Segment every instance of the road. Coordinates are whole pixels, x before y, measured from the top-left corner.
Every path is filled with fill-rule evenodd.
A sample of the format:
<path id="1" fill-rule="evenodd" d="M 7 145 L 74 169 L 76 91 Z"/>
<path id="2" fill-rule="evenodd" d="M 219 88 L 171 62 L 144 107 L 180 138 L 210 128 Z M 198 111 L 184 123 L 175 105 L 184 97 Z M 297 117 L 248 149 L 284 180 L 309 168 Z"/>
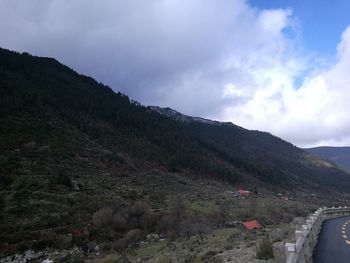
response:
<path id="1" fill-rule="evenodd" d="M 325 221 L 322 227 L 317 245 L 314 252 L 314 263 L 350 263 L 350 217 L 342 217 Z"/>

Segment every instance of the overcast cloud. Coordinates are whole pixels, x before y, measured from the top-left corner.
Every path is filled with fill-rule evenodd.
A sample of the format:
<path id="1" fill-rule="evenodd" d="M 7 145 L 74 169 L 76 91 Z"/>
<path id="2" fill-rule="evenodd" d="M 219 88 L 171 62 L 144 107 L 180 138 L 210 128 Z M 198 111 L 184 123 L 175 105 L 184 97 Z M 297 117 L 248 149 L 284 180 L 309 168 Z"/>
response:
<path id="1" fill-rule="evenodd" d="M 299 39 L 300 24 L 291 9 L 261 10 L 252 7 L 244 0 L 153 0 L 146 1 L 132 0 L 123 1 L 119 0 L 0 0 L 0 46 L 17 51 L 26 51 L 37 55 L 54 57 L 78 71 L 91 76 L 111 86 L 114 90 L 123 92 L 146 105 L 168 106 L 186 114 L 229 121 L 247 128 L 268 131 L 300 146 L 323 144 L 350 145 L 350 77 L 347 73 L 350 67 L 350 27 L 342 34 L 337 50 L 337 56 L 328 61 L 303 52 Z"/>

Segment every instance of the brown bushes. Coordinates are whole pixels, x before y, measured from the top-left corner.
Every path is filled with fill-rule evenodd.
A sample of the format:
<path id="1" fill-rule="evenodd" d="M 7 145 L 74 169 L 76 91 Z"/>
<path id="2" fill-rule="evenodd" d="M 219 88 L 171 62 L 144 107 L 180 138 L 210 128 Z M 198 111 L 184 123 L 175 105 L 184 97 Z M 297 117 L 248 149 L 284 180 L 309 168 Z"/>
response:
<path id="1" fill-rule="evenodd" d="M 92 217 L 92 221 L 93 225 L 97 228 L 102 228 L 107 226 L 111 224 L 112 220 L 113 212 L 113 210 L 109 208 L 102 208 L 94 213 Z"/>
<path id="2" fill-rule="evenodd" d="M 131 246 L 135 244 L 143 238 L 144 236 L 143 232 L 139 229 L 133 229 L 129 231 L 128 231 L 123 238 L 117 240 L 112 243 L 112 249 L 116 251 L 120 251 L 126 248 L 126 247 Z"/>
<path id="3" fill-rule="evenodd" d="M 112 243 L 112 249 L 116 251 L 120 251 L 126 248 L 128 244 L 126 240 L 123 238 L 118 240 L 117 240 Z"/>
<path id="4" fill-rule="evenodd" d="M 147 233 L 160 232 L 167 235 L 170 239 L 174 239 L 180 235 L 180 224 L 184 219 L 184 206 L 181 204 L 172 209 L 173 211 L 166 213 L 154 213 L 146 202 L 142 201 L 136 201 L 132 206 L 126 207 L 115 214 L 111 208 L 103 208 L 95 212 L 92 217 L 93 227 L 89 233 L 91 238 L 96 240 L 101 239 L 117 240 L 112 243 L 112 249 L 118 251 L 135 244 L 144 238 Z"/>
<path id="5" fill-rule="evenodd" d="M 136 201 L 133 206 L 132 206 L 130 210 L 130 214 L 134 216 L 141 216 L 146 213 L 150 211 L 150 207 L 149 206 L 146 202 L 142 201 Z"/>
<path id="6" fill-rule="evenodd" d="M 112 224 L 113 228 L 114 228 L 118 230 L 124 230 L 128 228 L 128 222 L 126 218 L 124 217 L 119 213 L 118 213 L 114 215 L 112 220 Z"/>
<path id="7" fill-rule="evenodd" d="M 143 232 L 139 229 L 131 229 L 133 230 L 128 231 L 125 236 L 124 238 L 127 242 L 129 244 L 135 243 L 139 241 L 143 238 Z"/>
<path id="8" fill-rule="evenodd" d="M 149 211 L 144 214 L 141 219 L 142 228 L 147 231 L 152 231 L 154 230 L 156 226 L 159 221 L 160 217 L 160 215 Z"/>

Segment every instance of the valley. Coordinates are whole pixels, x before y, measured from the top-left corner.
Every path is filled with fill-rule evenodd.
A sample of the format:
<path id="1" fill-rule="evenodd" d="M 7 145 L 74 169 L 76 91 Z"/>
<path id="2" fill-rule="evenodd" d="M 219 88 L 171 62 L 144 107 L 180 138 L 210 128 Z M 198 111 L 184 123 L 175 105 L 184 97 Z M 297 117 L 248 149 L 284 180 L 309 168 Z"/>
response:
<path id="1" fill-rule="evenodd" d="M 272 249 L 272 244 L 287 240 L 306 215 L 321 206 L 349 205 L 350 175 L 333 163 L 319 158 L 267 132 L 248 130 L 230 123 L 222 123 L 184 115 L 168 108 L 146 107 L 113 90 L 89 77 L 81 75 L 56 60 L 0 49 L 0 248 L 1 262 L 12 262 L 6 257 L 31 250 L 45 252 L 36 258 L 37 262 L 48 257 L 58 262 L 145 262 L 248 262 L 259 256 L 259 243 L 269 238 L 268 247 Z M 241 223 L 255 219 L 264 226 L 263 230 L 245 230 Z M 252 193 L 248 196 L 232 197 L 229 193 L 244 189 Z M 262 250 L 260 258 L 269 257 L 269 251 Z"/>

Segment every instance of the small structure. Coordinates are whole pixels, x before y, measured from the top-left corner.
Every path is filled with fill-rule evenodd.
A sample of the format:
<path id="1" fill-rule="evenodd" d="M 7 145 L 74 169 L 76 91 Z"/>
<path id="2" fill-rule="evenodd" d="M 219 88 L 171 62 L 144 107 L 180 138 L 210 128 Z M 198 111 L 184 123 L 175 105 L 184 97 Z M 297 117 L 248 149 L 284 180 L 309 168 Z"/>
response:
<path id="1" fill-rule="evenodd" d="M 251 221 L 247 221 L 242 223 L 245 228 L 249 230 L 260 229 L 264 228 L 263 227 L 257 220 L 253 220 Z"/>
<path id="2" fill-rule="evenodd" d="M 237 191 L 226 191 L 229 197 L 233 198 L 237 198 L 244 199 L 252 194 L 250 193 L 252 192 L 242 189 L 241 189 Z"/>
<path id="3" fill-rule="evenodd" d="M 240 196 L 249 196 L 251 193 L 252 192 L 242 189 L 241 188 L 238 192 Z"/>

